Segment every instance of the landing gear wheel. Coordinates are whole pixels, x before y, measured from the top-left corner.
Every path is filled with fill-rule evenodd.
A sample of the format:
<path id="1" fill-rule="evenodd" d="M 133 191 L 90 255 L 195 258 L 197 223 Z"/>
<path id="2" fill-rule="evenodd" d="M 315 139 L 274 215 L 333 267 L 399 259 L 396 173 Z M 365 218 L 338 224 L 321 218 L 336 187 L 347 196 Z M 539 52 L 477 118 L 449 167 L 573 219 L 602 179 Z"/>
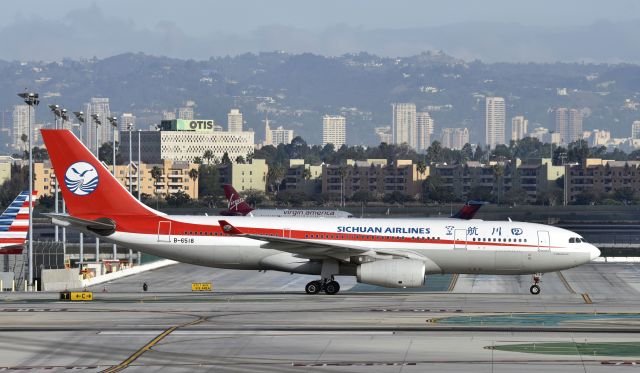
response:
<path id="1" fill-rule="evenodd" d="M 329 295 L 333 295 L 338 293 L 340 289 L 340 286 L 338 282 L 334 281 L 329 281 L 325 286 L 325 293 Z"/>
<path id="2" fill-rule="evenodd" d="M 305 286 L 305 290 L 307 294 L 316 294 L 320 292 L 321 288 L 321 283 L 318 281 L 311 281 Z"/>
<path id="3" fill-rule="evenodd" d="M 541 290 L 539 286 L 537 285 L 532 285 L 530 288 L 530 290 L 531 294 L 536 295 L 538 295 L 539 294 Z"/>

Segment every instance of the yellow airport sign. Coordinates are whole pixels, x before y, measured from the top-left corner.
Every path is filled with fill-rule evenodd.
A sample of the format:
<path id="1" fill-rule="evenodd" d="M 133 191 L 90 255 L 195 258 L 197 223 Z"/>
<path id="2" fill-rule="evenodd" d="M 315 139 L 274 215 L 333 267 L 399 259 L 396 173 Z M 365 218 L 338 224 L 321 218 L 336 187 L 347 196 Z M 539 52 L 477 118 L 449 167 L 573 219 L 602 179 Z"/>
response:
<path id="1" fill-rule="evenodd" d="M 208 282 L 210 283 L 192 283 L 191 286 L 192 291 L 212 291 L 212 283 Z"/>
<path id="2" fill-rule="evenodd" d="M 64 291 L 66 292 L 61 292 L 60 297 L 61 300 L 78 301 L 92 301 L 93 299 L 93 293 L 84 291 L 82 292 L 74 292 Z"/>

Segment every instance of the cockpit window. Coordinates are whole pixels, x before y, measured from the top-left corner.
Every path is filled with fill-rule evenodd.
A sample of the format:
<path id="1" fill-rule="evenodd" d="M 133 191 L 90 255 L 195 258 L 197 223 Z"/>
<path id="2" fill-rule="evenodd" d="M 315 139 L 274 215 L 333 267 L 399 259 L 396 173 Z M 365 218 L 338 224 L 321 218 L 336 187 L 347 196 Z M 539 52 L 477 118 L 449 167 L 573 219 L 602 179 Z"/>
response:
<path id="1" fill-rule="evenodd" d="M 572 237 L 569 239 L 569 243 L 578 243 L 587 242 L 584 239 L 577 237 Z"/>
<path id="2" fill-rule="evenodd" d="M 575 239 L 576 238 L 572 237 L 569 239 L 569 243 L 575 243 Z"/>

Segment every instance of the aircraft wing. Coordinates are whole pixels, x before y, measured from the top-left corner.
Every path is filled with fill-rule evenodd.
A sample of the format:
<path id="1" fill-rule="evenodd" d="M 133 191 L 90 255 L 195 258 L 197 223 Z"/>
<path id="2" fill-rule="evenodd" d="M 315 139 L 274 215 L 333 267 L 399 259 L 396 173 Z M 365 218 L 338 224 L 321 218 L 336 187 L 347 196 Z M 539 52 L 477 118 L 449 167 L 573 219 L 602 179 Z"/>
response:
<path id="1" fill-rule="evenodd" d="M 225 233 L 229 234 L 249 238 L 269 243 L 263 248 L 273 249 L 291 253 L 303 258 L 314 259 L 320 259 L 328 257 L 344 261 L 349 261 L 351 256 L 365 256 L 377 259 L 390 259 L 390 257 L 396 257 L 425 260 L 423 256 L 411 252 L 387 249 L 371 249 L 337 242 L 331 243 L 321 241 L 307 240 L 259 234 L 246 233 L 237 228 L 223 219 L 218 222 Z"/>

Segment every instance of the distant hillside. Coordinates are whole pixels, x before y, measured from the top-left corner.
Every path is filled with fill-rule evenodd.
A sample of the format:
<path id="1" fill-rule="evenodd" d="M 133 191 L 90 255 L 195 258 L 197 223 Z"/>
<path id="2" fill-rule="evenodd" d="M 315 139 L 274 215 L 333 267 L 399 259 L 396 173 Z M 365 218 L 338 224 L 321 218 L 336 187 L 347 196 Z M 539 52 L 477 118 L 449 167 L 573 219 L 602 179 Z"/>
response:
<path id="1" fill-rule="evenodd" d="M 235 105 L 242 110 L 249 127 L 257 131 L 257 139 L 262 138 L 265 109 L 274 124 L 292 128 L 311 143 L 321 142 L 321 115 L 343 113 L 348 119 L 348 142 L 352 144 L 374 144 L 377 140 L 373 132 L 374 127 L 391 123 L 391 102 L 415 102 L 420 110 L 430 111 L 436 122 L 436 128 L 466 126 L 470 128 L 472 142 L 484 141 L 483 95 L 505 96 L 508 107 L 507 117 L 525 114 L 532 127 L 540 125 L 553 128 L 553 119 L 548 111 L 557 106 L 589 108 L 591 113 L 584 121 L 584 129 L 601 128 L 610 129 L 616 137 L 629 136 L 632 120 L 640 120 L 640 113 L 625 106 L 625 100 L 640 101 L 640 65 L 577 64 L 527 64 L 467 62 L 439 53 L 427 53 L 405 58 L 383 58 L 364 53 L 330 57 L 307 54 L 296 55 L 274 52 L 211 59 L 203 61 L 185 60 L 139 54 L 124 54 L 100 60 L 64 60 L 58 63 L 29 62 L 25 63 L 0 61 L 0 109 L 8 110 L 19 101 L 15 94 L 25 89 L 36 90 L 44 97 L 37 117 L 51 120 L 45 104 L 56 103 L 75 111 L 91 97 L 110 97 L 113 112 L 134 112 L 142 128 L 159 121 L 162 110 L 178 108 L 185 100 L 195 100 L 197 117 L 212 118 L 226 127 L 226 112 Z M 566 88 L 567 95 L 558 95 L 558 88 Z"/>

